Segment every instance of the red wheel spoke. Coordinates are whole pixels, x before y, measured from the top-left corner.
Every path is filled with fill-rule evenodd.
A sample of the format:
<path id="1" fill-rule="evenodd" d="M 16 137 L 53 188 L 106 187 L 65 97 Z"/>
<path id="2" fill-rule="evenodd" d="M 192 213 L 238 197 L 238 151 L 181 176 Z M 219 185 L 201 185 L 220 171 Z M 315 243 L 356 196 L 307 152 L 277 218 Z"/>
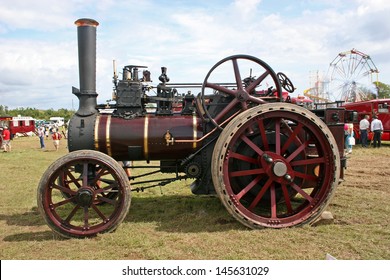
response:
<path id="1" fill-rule="evenodd" d="M 267 151 L 269 151 L 269 145 L 267 137 L 265 128 L 264 127 L 264 121 L 265 120 L 261 119 L 257 121 L 259 128 L 259 129 L 261 136 L 264 150 Z"/>
<path id="2" fill-rule="evenodd" d="M 70 197 L 72 198 L 68 198 L 60 202 L 56 203 L 52 205 L 54 209 L 55 208 L 56 208 L 60 206 L 64 205 L 73 201 L 74 199 L 74 197 Z"/>
<path id="3" fill-rule="evenodd" d="M 285 154 L 284 153 L 289 147 L 296 138 L 299 132 L 301 132 L 302 128 L 303 128 L 303 124 L 301 123 L 299 123 L 297 127 L 296 127 L 283 146 L 281 152 L 281 154 Z"/>
<path id="4" fill-rule="evenodd" d="M 108 203 L 112 205 L 115 205 L 116 204 L 116 200 L 114 199 L 110 199 L 106 197 L 102 196 L 98 196 L 100 197 L 97 197 L 99 201 L 102 201 Z"/>
<path id="5" fill-rule="evenodd" d="M 248 208 L 248 210 L 252 211 L 255 206 L 256 208 L 256 206 L 259 202 L 267 190 L 273 182 L 274 181 L 270 178 L 269 178 L 262 188 L 260 192 L 258 193 L 256 197 L 253 201 Z"/>
<path id="6" fill-rule="evenodd" d="M 275 153 L 278 155 L 282 154 L 281 153 L 281 140 L 280 127 L 281 119 L 279 118 L 275 120 Z"/>
<path id="7" fill-rule="evenodd" d="M 217 116 L 214 118 L 215 122 L 217 122 L 218 123 L 226 114 L 231 112 L 231 111 L 237 103 L 239 103 L 240 102 L 236 99 L 233 99 L 223 110 L 219 112 Z"/>
<path id="8" fill-rule="evenodd" d="M 309 165 L 325 163 L 325 158 L 323 157 L 317 157 L 319 158 L 315 158 L 300 160 L 290 162 L 290 165 L 293 166 Z"/>
<path id="9" fill-rule="evenodd" d="M 79 179 L 76 179 L 73 175 L 69 170 L 65 170 L 65 174 L 63 175 L 65 175 L 71 179 L 72 180 L 67 180 L 65 181 L 69 183 L 73 183 L 78 187 L 76 188 L 81 188 L 81 186 L 79 182 L 78 183 Z M 65 179 L 65 176 L 64 177 Z"/>
<path id="10" fill-rule="evenodd" d="M 89 208 L 87 207 L 83 207 L 84 221 L 84 227 L 87 228 L 88 228 L 89 224 Z"/>
<path id="11" fill-rule="evenodd" d="M 311 203 L 312 201 L 313 203 L 313 198 L 297 185 L 293 183 L 290 185 L 300 194 L 308 201 Z"/>
<path id="12" fill-rule="evenodd" d="M 87 186 L 88 184 L 88 163 L 86 162 L 83 163 L 82 179 L 82 184 L 83 186 Z"/>
<path id="13" fill-rule="evenodd" d="M 255 97 L 250 95 L 248 98 L 248 100 L 252 102 L 252 103 L 259 104 L 264 104 L 267 102 L 262 99 L 258 97 Z"/>
<path id="14" fill-rule="evenodd" d="M 309 140 L 307 140 L 307 141 L 303 143 L 285 160 L 288 162 L 292 161 L 295 157 L 301 153 L 309 144 Z"/>
<path id="15" fill-rule="evenodd" d="M 261 75 L 253 82 L 246 88 L 247 92 L 249 92 L 249 93 L 253 91 L 270 73 L 269 70 L 267 70 Z"/>
<path id="16" fill-rule="evenodd" d="M 211 88 L 217 91 L 222 92 L 223 92 L 230 95 L 231 96 L 235 97 L 236 95 L 236 91 L 234 90 L 232 90 L 220 85 L 212 83 L 208 83 L 208 81 L 205 86 L 206 87 Z"/>
<path id="17" fill-rule="evenodd" d="M 102 182 L 107 184 L 111 184 L 115 183 L 115 180 L 113 179 L 103 178 L 99 178 L 99 180 L 97 181 Z"/>
<path id="18" fill-rule="evenodd" d="M 318 181 L 318 177 L 314 176 L 315 175 L 310 175 L 299 172 L 294 172 L 295 177 L 299 177 L 303 179 L 311 181 L 316 182 Z"/>
<path id="19" fill-rule="evenodd" d="M 271 218 L 273 219 L 277 218 L 277 210 L 276 197 L 275 190 L 275 186 L 274 184 L 270 186 L 271 206 Z"/>
<path id="20" fill-rule="evenodd" d="M 58 185 L 53 183 L 52 186 L 55 189 L 57 189 L 64 193 L 66 193 L 72 195 L 76 195 L 76 192 L 72 190 L 69 188 L 61 186 Z"/>
<path id="21" fill-rule="evenodd" d="M 232 59 L 233 66 L 235 78 L 238 89 L 241 90 L 243 89 L 242 81 L 239 68 L 238 66 L 237 59 Z"/>
<path id="22" fill-rule="evenodd" d="M 261 174 L 265 173 L 264 169 L 260 168 L 256 169 L 244 170 L 231 172 L 229 173 L 229 177 L 234 177 L 245 176 L 252 175 Z"/>
<path id="23" fill-rule="evenodd" d="M 251 95 L 249 95 L 248 98 L 249 101 L 255 104 L 263 104 L 268 103 L 259 97 L 255 97 Z"/>
<path id="24" fill-rule="evenodd" d="M 257 164 L 258 162 L 258 160 L 244 155 L 233 152 L 229 152 L 228 157 L 229 158 L 233 158 L 244 161 L 251 163 Z"/>
<path id="25" fill-rule="evenodd" d="M 287 188 L 286 184 L 282 184 L 282 189 L 284 197 L 285 202 L 287 209 L 288 213 L 292 213 L 293 211 L 290 198 Z"/>
<path id="26" fill-rule="evenodd" d="M 78 210 L 79 208 L 80 210 L 80 205 L 76 205 L 73 209 L 69 214 L 65 220 L 65 222 L 69 224 L 70 221 Z"/>
<path id="27" fill-rule="evenodd" d="M 116 187 L 117 187 L 117 185 L 114 181 L 114 183 L 106 187 L 97 189 L 96 191 L 95 189 L 95 194 L 99 194 L 104 193 L 109 190 L 111 190 Z"/>
<path id="28" fill-rule="evenodd" d="M 105 168 L 101 168 L 96 174 L 94 180 L 89 184 L 93 186 L 96 185 L 97 182 L 102 176 L 110 174 L 109 170 Z"/>
<path id="29" fill-rule="evenodd" d="M 262 176 L 260 175 L 259 175 L 254 179 L 243 189 L 236 195 L 237 200 L 239 200 L 250 190 L 261 180 Z"/>
<path id="30" fill-rule="evenodd" d="M 240 138 L 250 147 L 259 155 L 262 156 L 264 152 L 265 151 L 263 151 L 254 143 L 245 135 L 243 133 Z"/>
<path id="31" fill-rule="evenodd" d="M 107 219 L 107 217 L 100 211 L 96 205 L 92 204 L 91 206 L 93 209 L 99 216 L 103 221 L 106 221 Z"/>
<path id="32" fill-rule="evenodd" d="M 241 108 L 242 110 L 240 111 L 244 111 L 248 109 L 248 105 L 246 101 L 240 102 L 241 104 Z"/>

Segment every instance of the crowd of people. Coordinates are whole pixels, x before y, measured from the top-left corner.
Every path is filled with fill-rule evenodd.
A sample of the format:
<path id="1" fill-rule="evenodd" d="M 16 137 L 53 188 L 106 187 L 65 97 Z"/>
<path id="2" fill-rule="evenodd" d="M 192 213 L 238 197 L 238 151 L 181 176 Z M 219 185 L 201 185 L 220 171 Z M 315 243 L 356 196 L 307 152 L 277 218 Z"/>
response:
<path id="1" fill-rule="evenodd" d="M 42 149 L 46 149 L 45 142 L 45 137 L 47 141 L 48 140 L 50 136 L 51 138 L 56 151 L 58 151 L 60 145 L 60 141 L 62 137 L 61 133 L 59 133 L 59 129 L 55 127 L 53 127 L 49 129 L 42 125 L 38 129 L 38 135 L 40 143 L 40 148 Z"/>
<path id="2" fill-rule="evenodd" d="M 369 120 L 371 116 L 366 115 L 360 120 L 359 124 L 360 140 L 362 148 L 368 148 L 368 141 L 369 133 L 372 132 L 372 137 L 371 141 L 374 148 L 381 148 L 381 137 L 383 133 L 384 128 L 381 120 L 375 114 L 373 114 L 371 124 Z M 353 129 L 353 124 L 345 124 L 344 131 L 345 129 L 345 143 L 346 153 L 348 154 L 352 153 L 352 148 L 355 144 L 355 137 Z"/>
<path id="3" fill-rule="evenodd" d="M 40 126 L 38 129 L 38 135 L 40 143 L 40 148 L 45 150 L 46 149 L 45 142 L 45 137 L 47 141 L 50 137 L 53 142 L 54 147 L 57 152 L 60 146 L 60 141 L 62 138 L 62 136 L 58 128 L 53 128 L 49 129 L 44 127 L 45 126 Z M 1 147 L 3 150 L 3 152 L 11 152 L 11 133 L 7 125 L 3 127 L 0 127 L 0 138 Z"/>

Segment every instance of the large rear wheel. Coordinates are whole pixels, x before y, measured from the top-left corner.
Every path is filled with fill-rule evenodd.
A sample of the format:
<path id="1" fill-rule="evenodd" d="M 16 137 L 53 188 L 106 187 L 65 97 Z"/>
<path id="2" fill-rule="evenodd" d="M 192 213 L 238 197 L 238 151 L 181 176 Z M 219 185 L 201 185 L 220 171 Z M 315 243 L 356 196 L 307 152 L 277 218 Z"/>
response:
<path id="1" fill-rule="evenodd" d="M 334 194 L 338 182 L 340 171 L 340 160 L 337 145 L 332 134 L 325 124 L 315 115 L 309 111 L 296 105 L 284 103 L 268 103 L 249 109 L 236 117 L 224 128 L 214 148 L 212 164 L 213 182 L 217 193 L 225 207 L 235 218 L 246 226 L 252 228 L 281 228 L 313 223 L 327 206 Z"/>

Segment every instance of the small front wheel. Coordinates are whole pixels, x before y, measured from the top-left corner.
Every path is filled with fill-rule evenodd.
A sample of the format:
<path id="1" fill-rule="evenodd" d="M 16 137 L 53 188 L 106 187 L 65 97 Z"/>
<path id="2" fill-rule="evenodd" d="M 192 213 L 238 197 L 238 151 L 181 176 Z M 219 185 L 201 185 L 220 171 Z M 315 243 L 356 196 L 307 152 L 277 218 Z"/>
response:
<path id="1" fill-rule="evenodd" d="M 66 238 L 75 238 L 93 237 L 100 233 L 110 232 L 116 229 L 126 216 L 129 210 L 131 201 L 131 194 L 128 178 L 120 164 L 109 156 L 100 152 L 88 150 L 81 150 L 69 153 L 56 161 L 46 170 L 41 179 L 38 188 L 38 196 L 37 201 L 39 210 L 50 228 L 57 233 Z"/>

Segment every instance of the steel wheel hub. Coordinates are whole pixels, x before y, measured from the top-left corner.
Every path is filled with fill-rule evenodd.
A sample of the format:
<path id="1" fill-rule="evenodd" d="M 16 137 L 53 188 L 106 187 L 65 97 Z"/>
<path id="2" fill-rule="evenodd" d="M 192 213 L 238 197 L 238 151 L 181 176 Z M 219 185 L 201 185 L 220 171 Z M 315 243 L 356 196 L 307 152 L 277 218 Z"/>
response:
<path id="1" fill-rule="evenodd" d="M 94 191 L 90 188 L 86 187 L 84 188 L 80 188 L 77 192 L 76 199 L 77 197 L 77 203 L 82 207 L 89 207 L 92 203 L 94 199 Z"/>
<path id="2" fill-rule="evenodd" d="M 285 175 L 286 175 L 287 171 L 287 167 L 285 163 L 283 162 L 276 162 L 275 164 L 274 162 L 273 169 L 272 167 L 273 172 L 276 176 L 281 177 Z"/>
<path id="3" fill-rule="evenodd" d="M 272 152 L 267 152 L 269 153 L 264 153 L 261 158 L 260 164 L 264 167 L 265 171 L 269 177 L 279 183 L 284 183 L 288 184 L 292 182 L 293 182 L 294 178 L 293 177 L 294 172 L 291 166 L 286 160 L 285 158 Z"/>

